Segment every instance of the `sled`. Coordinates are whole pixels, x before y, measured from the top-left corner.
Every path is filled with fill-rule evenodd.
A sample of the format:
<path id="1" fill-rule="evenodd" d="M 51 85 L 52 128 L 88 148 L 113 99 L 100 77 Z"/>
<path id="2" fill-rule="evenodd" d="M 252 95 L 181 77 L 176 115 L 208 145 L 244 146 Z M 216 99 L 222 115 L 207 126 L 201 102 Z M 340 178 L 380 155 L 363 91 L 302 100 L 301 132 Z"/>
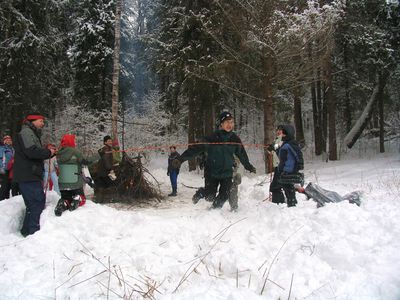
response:
<path id="1" fill-rule="evenodd" d="M 341 197 L 337 192 L 331 191 L 324 189 L 317 185 L 312 183 L 310 183 L 303 189 L 298 188 L 297 190 L 305 194 L 309 198 L 317 202 L 318 206 L 319 207 L 323 206 L 327 203 L 336 203 L 344 201 L 349 201 L 349 203 L 353 203 L 360 206 L 361 202 L 361 191 L 355 191 L 347 194 Z"/>

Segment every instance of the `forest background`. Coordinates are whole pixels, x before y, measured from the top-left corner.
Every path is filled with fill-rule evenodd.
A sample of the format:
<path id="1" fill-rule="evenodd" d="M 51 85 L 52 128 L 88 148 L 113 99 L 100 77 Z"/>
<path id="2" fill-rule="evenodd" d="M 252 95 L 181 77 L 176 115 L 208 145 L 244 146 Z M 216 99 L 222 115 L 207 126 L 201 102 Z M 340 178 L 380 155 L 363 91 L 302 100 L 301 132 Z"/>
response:
<path id="1" fill-rule="evenodd" d="M 308 156 L 320 156 L 325 160 L 336 160 L 361 137 L 372 142 L 378 154 L 400 137 L 400 0 L 317 1 L 239 0 L 63 0 L 7 0 L 0 3 L 0 134 L 16 135 L 24 115 L 36 111 L 49 117 L 42 142 L 57 142 L 64 133 L 76 133 L 79 146 L 88 153 L 101 145 L 103 136 L 111 133 L 111 112 L 113 60 L 117 6 L 122 9 L 118 111 L 118 138 L 123 148 L 193 142 L 213 131 L 219 111 L 230 110 L 235 116 L 236 130 L 246 144 L 269 144 L 274 140 L 275 126 L 281 123 L 295 124 L 297 140 L 303 144 Z M 372 147 L 370 142 L 362 144 L 358 141 L 359 147 Z"/>

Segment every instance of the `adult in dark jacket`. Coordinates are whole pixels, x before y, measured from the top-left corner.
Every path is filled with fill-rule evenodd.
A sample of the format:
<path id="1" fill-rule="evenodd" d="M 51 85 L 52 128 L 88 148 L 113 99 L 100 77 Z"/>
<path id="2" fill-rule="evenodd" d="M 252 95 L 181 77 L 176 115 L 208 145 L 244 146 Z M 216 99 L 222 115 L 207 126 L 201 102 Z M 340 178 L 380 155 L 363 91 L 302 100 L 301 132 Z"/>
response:
<path id="1" fill-rule="evenodd" d="M 298 142 L 294 139 L 295 131 L 294 127 L 291 125 L 279 125 L 277 129 L 277 135 L 282 137 L 282 143 L 278 149 L 268 149 L 270 150 L 274 150 L 277 152 L 279 159 L 279 165 L 275 168 L 274 175 L 273 179 L 270 185 L 270 191 L 272 194 L 272 202 L 277 203 L 285 203 L 285 197 L 286 195 L 286 200 L 288 207 L 295 206 L 297 202 L 295 194 L 295 189 L 293 184 L 283 184 L 279 182 L 282 175 L 289 174 L 294 174 L 298 172 L 296 168 L 296 158 L 293 152 L 296 148 L 299 148 Z M 283 196 L 282 188 L 285 194 Z"/>
<path id="2" fill-rule="evenodd" d="M 176 150 L 176 146 L 170 146 L 170 154 L 168 158 L 168 167 L 167 174 L 170 178 L 172 190 L 172 193 L 168 194 L 168 196 L 177 196 L 177 179 L 180 169 L 179 167 L 174 167 L 172 164 L 173 160 L 178 159 L 179 159 L 180 155 Z"/>
<path id="3" fill-rule="evenodd" d="M 26 211 L 21 232 L 23 236 L 31 235 L 40 229 L 40 217 L 45 205 L 45 195 L 43 190 L 42 181 L 44 169 L 44 160 L 49 158 L 55 155 L 56 150 L 52 148 L 50 149 L 43 148 L 40 140 L 41 134 L 41 130 L 44 126 L 44 117 L 39 114 L 32 114 L 27 116 L 23 122 L 22 129 L 17 135 L 15 146 L 15 159 L 13 169 L 13 180 L 18 183 L 20 191 L 23 197 L 26 207 Z"/>
<path id="4" fill-rule="evenodd" d="M 256 173 L 255 167 L 250 163 L 246 152 L 239 137 L 233 132 L 234 124 L 233 116 L 228 112 L 222 112 L 219 118 L 220 128 L 209 136 L 205 137 L 205 142 L 191 147 L 184 152 L 179 159 L 179 162 L 183 162 L 192 158 L 206 151 L 207 155 L 205 165 L 205 169 L 207 169 L 208 177 L 205 188 L 205 199 L 213 202 L 212 208 L 221 208 L 229 198 L 232 185 L 232 181 L 234 165 L 234 155 L 238 158 L 246 170 Z M 234 210 L 238 207 L 230 207 Z M 218 197 L 216 195 L 218 189 Z"/>
<path id="5" fill-rule="evenodd" d="M 106 188 L 110 187 L 113 183 L 112 179 L 114 174 L 113 173 L 113 149 L 112 144 L 113 142 L 110 136 L 106 135 L 103 139 L 104 146 L 100 149 L 98 151 L 100 158 L 99 162 L 96 176 L 95 181 L 96 185 L 101 188 Z"/>

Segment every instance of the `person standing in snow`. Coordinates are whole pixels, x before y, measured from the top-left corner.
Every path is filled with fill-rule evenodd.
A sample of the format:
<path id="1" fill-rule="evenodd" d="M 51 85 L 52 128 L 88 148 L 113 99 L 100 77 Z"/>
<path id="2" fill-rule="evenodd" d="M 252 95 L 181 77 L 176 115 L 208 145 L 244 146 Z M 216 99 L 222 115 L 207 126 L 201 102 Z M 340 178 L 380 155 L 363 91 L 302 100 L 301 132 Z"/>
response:
<path id="1" fill-rule="evenodd" d="M 233 132 L 234 124 L 233 114 L 225 111 L 220 114 L 219 119 L 220 128 L 215 131 L 210 135 L 205 138 L 205 143 L 195 145 L 189 148 L 183 153 L 179 159 L 173 161 L 174 165 L 179 165 L 185 161 L 193 158 L 206 151 L 207 155 L 205 166 L 208 173 L 205 189 L 205 197 L 207 201 L 213 201 L 212 208 L 222 208 L 224 204 L 229 198 L 232 186 L 232 182 L 234 163 L 234 155 L 236 155 L 247 171 L 255 173 L 257 169 L 250 163 L 246 152 L 239 137 Z M 231 207 L 232 210 L 237 210 L 237 207 Z"/>
<path id="2" fill-rule="evenodd" d="M 45 191 L 49 190 L 50 185 L 49 182 L 51 178 L 51 181 L 53 186 L 53 190 L 59 195 L 60 195 L 60 191 L 59 189 L 57 171 L 58 167 L 57 160 L 56 156 L 53 157 L 44 161 L 44 172 L 43 181 L 44 189 Z M 48 143 L 47 148 L 54 148 L 55 150 L 56 146 L 53 144 L 49 144 Z"/>
<path id="3" fill-rule="evenodd" d="M 176 150 L 176 146 L 170 146 L 170 154 L 168 158 L 168 165 L 167 174 L 170 178 L 171 185 L 172 189 L 172 192 L 167 196 L 177 196 L 177 180 L 180 169 L 180 167 L 176 167 L 172 166 L 172 164 L 173 160 L 178 159 L 179 159 L 180 155 Z"/>
<path id="4" fill-rule="evenodd" d="M 10 174 L 12 166 L 12 161 L 14 157 L 14 149 L 12 146 L 12 141 L 11 136 L 5 135 L 3 138 L 3 145 L 0 146 L 0 201 L 6 199 L 10 197 L 11 182 L 10 178 Z"/>
<path id="5" fill-rule="evenodd" d="M 108 135 L 103 138 L 103 142 L 104 146 L 100 149 L 98 151 L 100 158 L 98 165 L 97 174 L 95 180 L 96 186 L 102 188 L 106 188 L 110 187 L 115 179 L 115 175 L 113 169 L 113 142 L 111 136 Z"/>
<path id="6" fill-rule="evenodd" d="M 228 200 L 232 210 L 237 210 L 238 206 L 238 196 L 239 184 L 240 186 L 242 180 L 241 175 L 239 172 L 239 167 L 240 161 L 235 155 L 234 159 L 232 185 L 230 192 L 229 198 Z M 198 204 L 199 200 L 205 197 L 205 187 L 200 187 L 195 193 L 192 198 L 193 205 L 194 204 Z M 209 173 L 205 167 L 204 170 L 204 175 L 205 186 L 209 185 L 208 184 L 207 182 L 209 177 Z"/>
<path id="7" fill-rule="evenodd" d="M 23 197 L 26 207 L 26 211 L 21 233 L 25 237 L 34 233 L 40 229 L 40 216 L 45 206 L 45 196 L 42 183 L 44 168 L 44 160 L 56 155 L 56 149 L 51 149 L 43 148 L 41 142 L 41 130 L 45 125 L 43 116 L 39 114 L 30 114 L 24 119 L 21 131 L 17 135 L 15 146 L 15 159 L 13 169 L 14 173 L 13 180 L 18 183 L 19 189 Z"/>
<path id="8" fill-rule="evenodd" d="M 278 166 L 275 167 L 274 176 L 270 186 L 270 191 L 272 194 L 272 202 L 277 204 L 281 203 L 285 203 L 285 195 L 288 208 L 289 207 L 296 206 L 297 202 L 294 185 L 290 183 L 282 184 L 280 180 L 282 176 L 296 174 L 298 171 L 295 153 L 301 150 L 297 142 L 294 138 L 295 130 L 292 125 L 279 125 L 277 128 L 277 142 L 281 137 L 281 142 L 276 143 L 275 145 L 271 145 L 268 149 L 270 151 L 274 151 L 278 154 L 279 162 Z M 282 189 L 284 191 L 283 195 Z"/>
<path id="9" fill-rule="evenodd" d="M 57 154 L 57 159 L 59 167 L 59 178 L 58 178 L 61 197 L 55 209 L 55 213 L 57 216 L 61 216 L 62 212 L 66 210 L 73 210 L 85 204 L 86 200 L 83 189 L 84 182 L 82 176 L 82 164 L 86 164 L 88 163 L 83 157 L 82 153 L 76 148 L 75 135 L 70 134 L 66 134 L 62 137 L 60 149 Z"/>

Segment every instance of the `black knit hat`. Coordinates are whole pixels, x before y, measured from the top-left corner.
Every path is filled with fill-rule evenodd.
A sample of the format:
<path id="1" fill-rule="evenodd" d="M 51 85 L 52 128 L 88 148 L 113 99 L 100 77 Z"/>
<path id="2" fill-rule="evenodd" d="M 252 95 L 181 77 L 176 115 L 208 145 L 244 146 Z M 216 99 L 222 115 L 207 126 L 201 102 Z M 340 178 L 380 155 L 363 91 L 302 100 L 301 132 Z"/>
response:
<path id="1" fill-rule="evenodd" d="M 282 130 L 284 134 L 286 134 L 285 125 L 280 124 L 282 125 L 278 125 L 276 129 L 277 130 Z"/>
<path id="2" fill-rule="evenodd" d="M 219 124 L 221 124 L 226 120 L 233 119 L 233 115 L 230 113 L 226 111 L 225 111 L 221 113 L 219 119 Z"/>
<path id="3" fill-rule="evenodd" d="M 107 140 L 112 140 L 111 136 L 107 135 L 103 138 L 103 143 L 106 143 Z"/>

